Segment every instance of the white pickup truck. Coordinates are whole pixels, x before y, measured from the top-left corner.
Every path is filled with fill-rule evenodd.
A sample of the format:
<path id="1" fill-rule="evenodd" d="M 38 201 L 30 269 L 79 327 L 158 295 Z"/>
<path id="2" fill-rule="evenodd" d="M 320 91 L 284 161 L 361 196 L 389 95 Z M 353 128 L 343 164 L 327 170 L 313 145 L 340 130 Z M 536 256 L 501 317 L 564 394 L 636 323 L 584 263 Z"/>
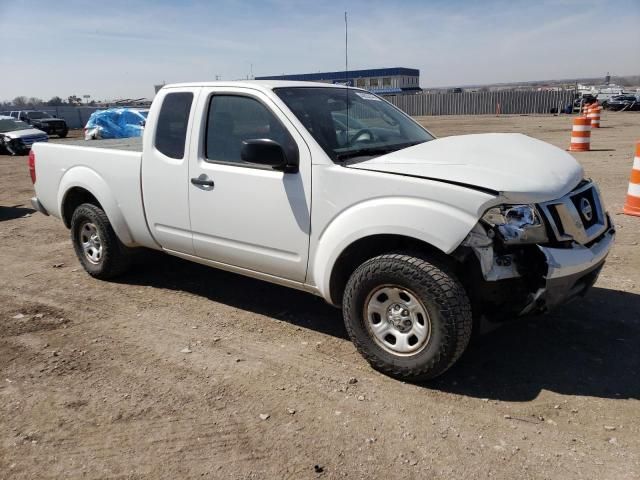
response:
<path id="1" fill-rule="evenodd" d="M 138 151 L 38 143 L 32 148 L 29 164 L 36 195 L 31 201 L 38 211 L 60 218 L 68 228 L 79 260 L 90 275 L 104 280 L 125 272 L 136 247 L 157 249 L 185 259 L 313 293 L 342 308 L 346 327 L 354 344 L 375 369 L 407 381 L 434 378 L 453 365 L 466 348 L 477 319 L 509 320 L 524 314 L 542 312 L 587 291 L 596 280 L 614 240 L 614 230 L 595 185 L 569 153 L 522 134 L 463 135 L 439 139 L 385 100 L 360 89 L 301 82 L 250 81 L 166 85 L 159 91 L 150 110 L 141 147 Z"/>

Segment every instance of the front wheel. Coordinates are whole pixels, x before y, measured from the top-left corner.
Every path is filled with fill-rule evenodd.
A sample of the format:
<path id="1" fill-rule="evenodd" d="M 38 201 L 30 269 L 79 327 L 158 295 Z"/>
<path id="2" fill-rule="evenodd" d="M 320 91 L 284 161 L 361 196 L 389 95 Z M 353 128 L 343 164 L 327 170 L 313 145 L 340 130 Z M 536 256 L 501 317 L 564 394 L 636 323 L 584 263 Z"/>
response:
<path id="1" fill-rule="evenodd" d="M 347 284 L 343 300 L 343 312 L 346 328 L 357 349 L 374 368 L 388 375 L 405 380 L 420 381 L 434 378 L 443 373 L 457 361 L 469 343 L 472 329 L 472 314 L 469 300 L 461 284 L 446 266 L 434 264 L 422 258 L 404 254 L 386 254 L 371 259 L 362 264 L 352 275 Z"/>
<path id="2" fill-rule="evenodd" d="M 71 236 L 75 252 L 83 267 L 91 276 L 101 279 L 108 279 L 124 273 L 128 268 L 131 262 L 131 251 L 120 242 L 113 229 L 108 218 L 103 210 L 95 205 L 86 203 L 76 208 L 71 221 Z"/>
<path id="3" fill-rule="evenodd" d="M 68 130 L 64 130 L 60 132 L 59 132 L 58 136 L 60 137 L 58 138 L 66 138 L 68 134 Z"/>

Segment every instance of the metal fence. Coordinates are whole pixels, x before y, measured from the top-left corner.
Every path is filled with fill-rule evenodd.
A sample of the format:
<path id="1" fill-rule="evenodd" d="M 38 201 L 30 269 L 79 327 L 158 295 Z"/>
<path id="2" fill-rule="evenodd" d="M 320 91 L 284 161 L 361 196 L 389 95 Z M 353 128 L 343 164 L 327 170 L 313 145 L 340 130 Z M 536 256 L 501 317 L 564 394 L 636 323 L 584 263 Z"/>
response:
<path id="1" fill-rule="evenodd" d="M 469 115 L 494 114 L 499 110 L 503 114 L 540 114 L 549 113 L 553 109 L 563 108 L 567 105 L 572 103 L 575 97 L 575 90 L 564 91 L 508 91 L 486 92 L 444 93 L 388 96 L 383 97 L 411 116 L 450 115 Z M 83 128 L 90 115 L 95 111 L 106 107 L 72 106 L 60 106 L 58 107 L 45 107 L 41 109 L 65 120 L 70 128 Z M 362 111 L 361 116 L 366 117 L 368 112 Z"/>
<path id="2" fill-rule="evenodd" d="M 549 113 L 554 109 L 562 109 L 567 105 L 572 104 L 575 97 L 575 90 L 567 90 L 563 91 L 516 91 L 474 92 L 388 96 L 384 98 L 411 116 L 450 115 L 473 115 L 502 113 L 503 114 L 538 114 Z"/>

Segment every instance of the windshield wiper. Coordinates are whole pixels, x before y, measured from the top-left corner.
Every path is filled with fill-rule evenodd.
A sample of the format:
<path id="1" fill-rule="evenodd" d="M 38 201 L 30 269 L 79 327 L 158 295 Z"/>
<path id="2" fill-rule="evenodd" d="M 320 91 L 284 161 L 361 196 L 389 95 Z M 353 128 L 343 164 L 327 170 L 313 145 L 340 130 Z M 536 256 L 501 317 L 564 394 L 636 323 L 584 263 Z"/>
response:
<path id="1" fill-rule="evenodd" d="M 394 148 L 386 147 L 378 147 L 374 148 L 365 148 L 353 150 L 336 154 L 336 159 L 340 161 L 346 160 L 352 158 L 363 156 L 367 156 L 380 155 L 384 154 L 389 153 L 396 150 Z"/>
<path id="2" fill-rule="evenodd" d="M 336 155 L 336 160 L 341 161 L 353 158 L 367 156 L 381 155 L 389 153 L 422 143 L 424 141 L 418 141 L 414 142 L 377 147 L 364 148 L 338 153 Z"/>

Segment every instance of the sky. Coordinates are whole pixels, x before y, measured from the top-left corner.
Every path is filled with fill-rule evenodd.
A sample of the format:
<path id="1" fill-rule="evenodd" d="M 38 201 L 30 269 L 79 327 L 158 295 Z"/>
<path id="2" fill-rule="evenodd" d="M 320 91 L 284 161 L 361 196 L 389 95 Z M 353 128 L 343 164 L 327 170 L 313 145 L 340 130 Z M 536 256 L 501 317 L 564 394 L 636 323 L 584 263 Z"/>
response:
<path id="1" fill-rule="evenodd" d="M 94 99 L 154 97 L 153 84 L 221 79 L 228 80 L 264 75 L 344 70 L 344 10 L 349 12 L 349 68 L 411 67 L 420 69 L 422 88 L 547 79 L 640 74 L 640 0 L 489 0 L 483 1 L 461 0 L 345 0 L 338 2 L 279 0 L 240 0 L 184 1 L 114 0 L 95 2 L 71 0 L 0 0 L 0 100 L 9 100 L 20 95 L 43 98 L 90 95 Z"/>

